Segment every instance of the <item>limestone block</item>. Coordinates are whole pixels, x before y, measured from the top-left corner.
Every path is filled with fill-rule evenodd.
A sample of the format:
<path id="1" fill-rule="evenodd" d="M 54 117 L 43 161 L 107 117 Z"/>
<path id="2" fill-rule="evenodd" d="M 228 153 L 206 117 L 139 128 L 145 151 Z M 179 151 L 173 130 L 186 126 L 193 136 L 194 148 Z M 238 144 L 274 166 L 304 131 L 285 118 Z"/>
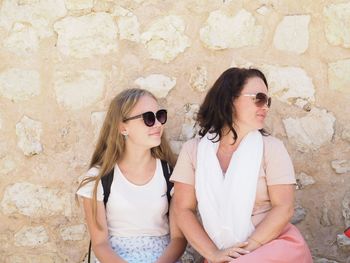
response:
<path id="1" fill-rule="evenodd" d="M 261 6 L 255 11 L 259 14 L 265 16 L 270 14 L 272 10 L 268 6 L 264 5 Z"/>
<path id="2" fill-rule="evenodd" d="M 221 10 L 217 10 L 210 13 L 205 25 L 200 30 L 200 39 L 208 48 L 216 50 L 231 48 L 238 48 L 246 46 L 255 46 L 262 42 L 263 34 L 263 27 L 255 24 L 255 19 L 252 14 L 243 9 L 234 16 L 229 16 Z"/>
<path id="3" fill-rule="evenodd" d="M 291 142 L 295 144 L 298 150 L 302 152 L 307 152 L 310 150 L 316 150 L 323 145 L 331 142 L 332 137 L 334 133 L 334 128 L 335 118 L 332 113 L 328 113 L 326 110 L 314 108 L 304 117 L 295 119 L 291 118 L 283 119 L 283 123 L 288 137 Z"/>
<path id="4" fill-rule="evenodd" d="M 119 37 L 120 39 L 124 39 L 136 42 L 140 42 L 140 38 L 139 23 L 137 17 L 132 12 L 128 10 L 118 6 L 114 10 L 112 14 L 113 15 L 117 16 L 117 21 L 119 32 Z"/>
<path id="5" fill-rule="evenodd" d="M 37 227 L 23 227 L 20 231 L 15 234 L 15 245 L 18 246 L 24 246 L 37 247 L 44 244 L 48 242 L 49 238 L 48 234 L 43 226 L 39 226 Z"/>
<path id="6" fill-rule="evenodd" d="M 283 102 L 290 104 L 295 104 L 298 106 L 302 107 L 309 102 L 314 102 L 315 100 L 314 93 L 315 95 L 315 89 L 312 80 L 302 68 L 292 67 L 281 67 L 270 65 L 265 65 L 261 67 L 265 74 L 269 84 L 269 94 Z"/>
<path id="7" fill-rule="evenodd" d="M 291 220 L 292 225 L 293 224 L 297 224 L 304 220 L 306 216 L 307 212 L 306 209 L 300 206 L 296 206 L 294 210 L 294 214 Z"/>
<path id="8" fill-rule="evenodd" d="M 102 111 L 104 112 L 93 112 L 91 115 L 91 122 L 94 129 L 94 136 L 96 142 L 99 135 L 100 131 L 100 130 L 102 127 L 103 123 L 105 119 L 106 113 L 106 111 Z"/>
<path id="9" fill-rule="evenodd" d="M 328 74 L 329 88 L 333 90 L 336 90 L 350 93 L 349 82 L 350 84 L 350 59 L 346 59 L 344 60 L 340 60 L 336 62 L 328 64 Z"/>
<path id="10" fill-rule="evenodd" d="M 60 234 L 63 240 L 68 241 L 76 241 L 83 240 L 84 236 L 86 232 L 86 226 L 83 224 L 78 224 L 80 225 L 76 225 L 65 227 L 60 229 Z"/>
<path id="11" fill-rule="evenodd" d="M 312 258 L 314 259 L 313 262 L 316 263 L 337 263 L 339 262 L 331 260 L 324 258 Z"/>
<path id="12" fill-rule="evenodd" d="M 94 1 L 92 0 L 65 0 L 66 6 L 68 10 L 78 10 L 89 9 L 93 8 Z"/>
<path id="13" fill-rule="evenodd" d="M 71 216 L 72 211 L 71 204 L 71 193 L 66 193 L 59 189 L 53 189 L 25 182 L 21 182 L 8 186 L 5 190 L 1 203 L 2 213 L 7 214 L 19 213 L 28 216 L 36 218 L 41 218 L 39 217 L 58 215 Z"/>
<path id="14" fill-rule="evenodd" d="M 315 184 L 315 181 L 313 177 L 306 174 L 302 172 L 301 173 L 296 175 L 297 184 L 297 188 L 299 189 L 303 189 L 305 187 L 309 185 L 311 185 Z"/>
<path id="15" fill-rule="evenodd" d="M 308 27 L 310 20 L 310 15 L 294 15 L 292 16 L 285 16 L 282 20 L 277 27 L 274 37 L 273 41 L 274 45 L 277 49 L 285 51 L 294 52 L 300 54 L 304 53 L 308 47 L 309 38 L 309 34 Z"/>
<path id="16" fill-rule="evenodd" d="M 19 22 L 29 25 L 35 29 L 39 38 L 49 37 L 53 35 L 52 23 L 58 19 L 64 17 L 67 13 L 64 0 L 28 1 L 21 3 L 21 1 L 7 0 L 3 0 L 2 5 L 0 11 L 0 27 L 2 27 L 9 31 L 14 23 Z"/>
<path id="17" fill-rule="evenodd" d="M 139 87 L 147 90 L 151 92 L 158 98 L 164 98 L 168 95 L 169 91 L 175 87 L 176 83 L 176 78 L 170 77 L 160 74 L 151 74 L 145 78 L 141 77 L 135 80 L 135 84 L 139 86 Z"/>
<path id="18" fill-rule="evenodd" d="M 337 172 L 335 173 L 341 174 L 350 172 L 350 160 L 335 160 L 331 162 L 331 163 L 332 168 Z"/>
<path id="19" fill-rule="evenodd" d="M 345 2 L 347 3 L 331 4 L 324 8 L 323 13 L 325 17 L 325 31 L 327 40 L 330 44 L 338 46 L 342 46 L 346 48 L 350 48 L 350 2 Z"/>
<path id="20" fill-rule="evenodd" d="M 172 150 L 175 154 L 179 154 L 181 150 L 182 146 L 184 142 L 185 141 L 175 140 L 170 140 L 170 142 L 169 143 Z"/>
<path id="21" fill-rule="evenodd" d="M 104 55 L 117 50 L 117 36 L 118 32 L 117 27 L 111 15 L 106 13 L 92 13 L 84 16 L 76 17 L 66 17 L 54 24 L 54 28 L 58 35 L 57 46 L 58 50 L 64 55 L 79 58 L 91 57 L 95 55 Z"/>
<path id="22" fill-rule="evenodd" d="M 195 126 L 195 117 L 199 110 L 199 105 L 197 104 L 186 104 L 184 107 L 185 112 L 184 119 L 182 126 L 182 129 L 180 137 L 181 140 L 186 141 L 192 138 L 196 135 L 197 131 L 197 129 Z"/>
<path id="23" fill-rule="evenodd" d="M 56 72 L 55 76 L 54 85 L 55 92 L 57 101 L 60 105 L 68 109 L 76 110 L 87 107 L 92 105 L 99 100 L 103 98 L 104 90 L 105 76 L 102 71 L 92 70 L 86 70 L 82 71 L 78 71 Z"/>
<path id="24" fill-rule="evenodd" d="M 185 24 L 182 18 L 178 16 L 173 15 L 169 15 L 155 20 L 150 26 L 146 32 L 142 33 L 141 37 L 141 41 L 146 47 L 149 53 L 151 58 L 162 61 L 163 62 L 168 63 L 177 57 L 180 53 L 184 52 L 186 48 L 190 46 L 190 39 L 184 34 L 185 30 Z"/>
<path id="25" fill-rule="evenodd" d="M 338 234 L 337 237 L 337 243 L 339 247 L 343 248 L 345 247 L 350 248 L 350 238 L 349 238 L 343 234 Z"/>
<path id="26" fill-rule="evenodd" d="M 346 226 L 350 226 L 350 191 L 346 192 L 346 193 L 342 202 L 342 212 L 344 219 L 344 225 Z"/>
<path id="27" fill-rule="evenodd" d="M 4 159 L 0 159 L 0 176 L 5 175 L 11 172 L 16 169 L 16 164 L 14 160 L 9 157 L 5 157 Z"/>
<path id="28" fill-rule="evenodd" d="M 33 70 L 25 70 L 17 68 L 12 68 L 4 71 L 0 73 L 0 96 L 7 98 L 16 102 L 18 101 L 27 100 L 34 96 L 40 95 L 40 76 L 38 72 Z"/>
<path id="29" fill-rule="evenodd" d="M 197 66 L 199 67 L 196 67 L 195 71 L 191 73 L 190 80 L 191 87 L 195 90 L 200 92 L 204 92 L 207 88 L 208 76 L 208 72 L 206 67 L 202 66 Z"/>
<path id="30" fill-rule="evenodd" d="M 344 129 L 341 135 L 342 139 L 346 140 L 350 142 L 350 129 Z"/>
<path id="31" fill-rule="evenodd" d="M 28 253 L 24 253 L 24 254 L 16 252 L 16 254 L 13 254 L 7 257 L 7 261 L 4 262 L 7 263 L 62 263 L 65 261 L 57 255 L 58 254 L 50 253 L 44 253 L 46 254 L 41 253 L 38 255 L 29 255 Z"/>
<path id="32" fill-rule="evenodd" d="M 30 156 L 41 153 L 43 149 L 41 144 L 40 139 L 42 132 L 42 126 L 41 122 L 37 121 L 31 119 L 26 116 L 24 116 L 19 123 L 16 124 L 16 130 L 17 140 L 18 138 L 17 146 L 23 151 L 24 155 L 29 156 Z"/>
<path id="33" fill-rule="evenodd" d="M 18 55 L 22 55 L 24 56 L 28 55 L 37 51 L 39 46 L 39 38 L 36 31 L 35 30 L 32 26 L 23 24 L 21 23 L 15 23 L 8 37 L 4 40 L 3 45 L 6 48 L 10 51 Z"/>
<path id="34" fill-rule="evenodd" d="M 330 212 L 327 206 L 324 205 L 322 209 L 322 214 L 320 220 L 320 224 L 323 226 L 331 226 L 332 224 L 330 217 Z"/>

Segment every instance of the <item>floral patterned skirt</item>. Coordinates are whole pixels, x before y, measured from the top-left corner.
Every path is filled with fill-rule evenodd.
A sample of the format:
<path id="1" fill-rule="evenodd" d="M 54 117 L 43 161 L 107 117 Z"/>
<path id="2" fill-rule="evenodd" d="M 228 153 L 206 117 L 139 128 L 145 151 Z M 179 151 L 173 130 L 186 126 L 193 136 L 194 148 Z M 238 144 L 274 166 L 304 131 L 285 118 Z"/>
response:
<path id="1" fill-rule="evenodd" d="M 109 240 L 113 250 L 121 257 L 126 261 L 130 263 L 153 263 L 160 257 L 170 241 L 170 235 L 165 235 L 163 236 L 148 236 L 126 237 L 121 237 L 111 236 Z M 97 259 L 96 261 L 98 263 L 100 262 Z"/>

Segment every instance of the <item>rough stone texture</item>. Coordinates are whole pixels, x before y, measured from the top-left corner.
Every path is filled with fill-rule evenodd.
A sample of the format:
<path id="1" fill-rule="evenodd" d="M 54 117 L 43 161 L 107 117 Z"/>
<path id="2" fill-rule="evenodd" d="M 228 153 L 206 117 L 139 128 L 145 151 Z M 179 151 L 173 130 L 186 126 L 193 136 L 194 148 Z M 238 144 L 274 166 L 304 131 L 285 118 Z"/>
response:
<path id="1" fill-rule="evenodd" d="M 346 60 L 342 60 L 332 63 L 331 62 L 328 66 L 328 71 L 329 87 L 330 89 L 350 93 L 349 82 L 350 84 L 350 59 L 344 59 Z"/>
<path id="2" fill-rule="evenodd" d="M 299 205 L 297 206 L 296 206 L 294 210 L 294 214 L 291 220 L 292 225 L 293 224 L 297 224 L 301 222 L 305 219 L 307 213 L 306 209 Z"/>
<path id="3" fill-rule="evenodd" d="M 310 15 L 296 15 L 294 16 L 285 16 L 281 22 L 277 27 L 274 38 L 274 46 L 280 50 L 294 52 L 300 54 L 304 53 L 308 47 L 309 38 L 309 34 L 308 27 L 310 20 Z"/>
<path id="4" fill-rule="evenodd" d="M 196 114 L 199 110 L 199 105 L 197 104 L 186 104 L 184 107 L 185 113 L 183 122 L 182 127 L 181 134 L 180 136 L 181 140 L 186 141 L 192 138 L 196 135 L 197 131 L 197 128 L 194 127 L 195 123 L 195 116 Z"/>
<path id="5" fill-rule="evenodd" d="M 288 136 L 289 140 L 294 143 L 299 151 L 303 152 L 307 152 L 310 150 L 317 150 L 322 146 L 326 144 L 331 142 L 332 137 L 334 133 L 334 126 L 335 118 L 330 112 L 329 114 L 326 110 L 314 108 L 304 117 L 296 119 L 290 118 L 283 119 L 283 123 Z"/>
<path id="6" fill-rule="evenodd" d="M 302 68 L 292 67 L 281 67 L 270 65 L 265 65 L 261 67 L 265 74 L 269 84 L 269 94 L 283 102 L 290 104 L 294 104 L 298 106 L 302 107 L 309 102 L 314 102 L 315 98 L 314 99 L 315 89 L 312 80 Z"/>
<path id="7" fill-rule="evenodd" d="M 85 71 L 71 72 L 57 72 L 55 75 L 54 87 L 57 101 L 60 105 L 68 109 L 76 110 L 87 107 L 102 99 L 104 92 L 105 75 L 102 71 L 92 70 L 83 70 Z"/>
<path id="8" fill-rule="evenodd" d="M 29 25 L 34 28 L 40 38 L 49 37 L 53 35 L 52 23 L 56 20 L 60 18 L 65 16 L 67 12 L 64 0 L 49 0 L 45 1 L 41 0 L 30 1 L 10 0 L 3 0 L 0 11 L 0 27 L 2 27 L 9 31 L 12 27 L 15 22 L 20 22 Z"/>
<path id="9" fill-rule="evenodd" d="M 346 226 L 350 226 L 350 191 L 347 191 L 342 201 L 342 212 L 344 219 L 344 225 Z"/>
<path id="10" fill-rule="evenodd" d="M 6 175 L 14 170 L 15 170 L 16 166 L 16 162 L 10 158 L 8 157 L 6 157 L 3 159 L 0 158 L 0 176 Z"/>
<path id="11" fill-rule="evenodd" d="M 139 29 L 140 25 L 139 24 L 138 19 L 132 12 L 121 7 L 117 7 L 112 14 L 118 17 L 117 21 L 119 32 L 119 37 L 120 39 L 124 39 L 136 42 L 140 42 L 140 33 Z"/>
<path id="12" fill-rule="evenodd" d="M 185 30 L 185 24 L 182 18 L 174 15 L 163 17 L 156 20 L 152 23 L 146 32 L 141 35 L 141 41 L 146 47 L 149 53 L 151 58 L 162 61 L 163 62 L 168 63 L 177 57 L 180 53 L 184 52 L 186 48 L 190 46 L 190 39 L 184 34 Z"/>
<path id="13" fill-rule="evenodd" d="M 320 220 L 320 224 L 323 226 L 331 226 L 332 224 L 332 222 L 330 218 L 329 213 L 330 212 L 327 206 L 323 206 L 322 210 L 322 214 Z"/>
<path id="14" fill-rule="evenodd" d="M 156 97 L 160 98 L 164 98 L 168 95 L 169 91 L 175 87 L 176 83 L 176 78 L 171 78 L 167 76 L 159 74 L 151 74 L 145 78 L 141 77 L 135 80 L 135 84 L 139 86 L 139 87 L 147 90 L 153 93 Z"/>
<path id="15" fill-rule="evenodd" d="M 37 51 L 39 46 L 39 38 L 36 31 L 32 26 L 19 23 L 15 23 L 8 37 L 4 40 L 3 45 L 7 49 L 17 55 L 26 56 L 33 53 Z"/>
<path id="16" fill-rule="evenodd" d="M 330 44 L 338 46 L 339 45 L 348 48 L 350 47 L 350 2 L 335 4 L 331 4 L 325 7 L 323 12 L 325 17 L 325 25 L 326 23 L 325 29 L 326 37 Z"/>
<path id="17" fill-rule="evenodd" d="M 43 149 L 40 139 L 42 132 L 42 127 L 41 122 L 37 121 L 31 119 L 26 116 L 24 116 L 19 123 L 16 124 L 16 133 L 18 140 L 17 146 L 23 151 L 24 155 L 29 156 L 30 156 L 41 153 Z"/>
<path id="18" fill-rule="evenodd" d="M 91 122 L 94 128 L 94 140 L 97 141 L 100 131 L 101 127 L 102 129 L 103 122 L 105 118 L 106 114 L 106 111 L 102 111 L 104 112 L 93 112 L 91 115 Z"/>
<path id="19" fill-rule="evenodd" d="M 66 216 L 71 216 L 71 194 L 66 193 L 58 189 L 50 189 L 50 188 L 32 184 L 30 183 L 24 182 L 22 183 L 16 183 L 6 187 L 3 198 L 1 202 L 2 213 L 7 214 L 19 213 L 28 216 L 36 218 L 63 214 Z"/>
<path id="20" fill-rule="evenodd" d="M 25 227 L 15 234 L 15 245 L 20 246 L 24 246 L 37 247 L 42 245 L 48 242 L 49 238 L 48 234 L 43 226 L 40 226 L 36 227 Z"/>
<path id="21" fill-rule="evenodd" d="M 337 263 L 339 262 L 331 260 L 324 258 L 312 258 L 314 259 L 313 262 L 316 263 Z"/>
<path id="22" fill-rule="evenodd" d="M 5 262 L 3 263 L 62 263 L 65 261 L 57 255 L 58 254 L 48 253 L 37 255 L 30 255 L 27 253 L 23 254 L 17 253 L 19 254 L 8 256 Z"/>
<path id="23" fill-rule="evenodd" d="M 0 95 L 16 102 L 18 101 L 27 100 L 34 96 L 40 95 L 41 86 L 40 79 L 40 73 L 34 70 L 27 70 L 16 68 L 12 68 L 4 71 L 0 72 Z"/>
<path id="24" fill-rule="evenodd" d="M 208 72 L 206 67 L 202 66 L 197 66 L 194 72 L 191 73 L 190 80 L 191 87 L 195 90 L 200 92 L 204 92 L 207 88 L 208 78 Z"/>
<path id="25" fill-rule="evenodd" d="M 252 14 L 243 9 L 234 16 L 228 16 L 225 12 L 218 10 L 211 12 L 206 22 L 206 25 L 200 29 L 200 38 L 208 48 L 216 50 L 230 48 L 237 48 L 247 46 L 253 46 L 257 45 L 262 41 L 263 35 L 263 27 L 255 24 L 255 19 Z"/>
<path id="26" fill-rule="evenodd" d="M 170 142 L 169 143 L 172 150 L 175 154 L 179 154 L 181 150 L 182 146 L 184 142 L 181 140 L 170 140 Z"/>
<path id="27" fill-rule="evenodd" d="M 349 143 L 350 141 L 350 129 L 344 129 L 341 135 L 342 139 L 347 140 Z"/>
<path id="28" fill-rule="evenodd" d="M 89 9 L 93 8 L 94 1 L 92 0 L 65 0 L 65 3 L 68 10 L 76 10 Z"/>
<path id="29" fill-rule="evenodd" d="M 60 234 L 62 239 L 66 241 L 78 241 L 83 239 L 86 233 L 86 226 L 83 224 L 78 224 L 80 225 L 76 225 L 65 227 L 60 229 Z"/>
<path id="30" fill-rule="evenodd" d="M 338 236 L 337 234 L 337 243 L 339 247 L 344 248 L 350 248 L 350 238 L 349 238 L 343 234 L 339 234 Z"/>
<path id="31" fill-rule="evenodd" d="M 315 181 L 313 177 L 306 174 L 302 172 L 300 174 L 296 174 L 297 186 L 298 189 L 302 189 L 307 186 L 315 184 Z"/>
<path id="32" fill-rule="evenodd" d="M 79 17 L 67 17 L 55 23 L 54 28 L 58 35 L 57 46 L 58 50 L 64 55 L 79 58 L 84 58 L 96 55 L 104 55 L 117 50 L 117 36 L 118 32 L 117 27 L 111 15 L 104 13 L 92 13 L 87 15 Z"/>
<path id="33" fill-rule="evenodd" d="M 334 170 L 335 168 L 336 173 L 341 174 L 350 172 L 350 160 L 335 160 L 331 162 L 331 165 Z"/>

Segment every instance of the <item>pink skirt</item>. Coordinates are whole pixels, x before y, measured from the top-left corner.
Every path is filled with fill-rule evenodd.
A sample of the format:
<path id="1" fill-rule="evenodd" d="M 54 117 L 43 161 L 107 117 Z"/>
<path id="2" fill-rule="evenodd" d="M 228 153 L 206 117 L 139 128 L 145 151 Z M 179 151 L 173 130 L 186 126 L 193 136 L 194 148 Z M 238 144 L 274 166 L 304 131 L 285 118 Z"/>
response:
<path id="1" fill-rule="evenodd" d="M 245 255 L 231 261 L 233 263 L 253 263 L 257 262 L 262 263 L 311 263 L 313 262 L 311 254 L 309 249 L 307 245 L 299 231 L 294 225 L 288 224 L 283 231 L 279 237 L 269 242 L 255 250 L 249 254 Z"/>

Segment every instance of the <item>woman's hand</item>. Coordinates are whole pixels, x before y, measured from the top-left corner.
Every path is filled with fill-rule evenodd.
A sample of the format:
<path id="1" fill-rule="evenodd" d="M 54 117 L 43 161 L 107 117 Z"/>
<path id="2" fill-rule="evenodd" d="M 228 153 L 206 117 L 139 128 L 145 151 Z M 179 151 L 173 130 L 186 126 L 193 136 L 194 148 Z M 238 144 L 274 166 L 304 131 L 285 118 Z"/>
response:
<path id="1" fill-rule="evenodd" d="M 243 255 L 250 253 L 251 252 L 247 250 L 243 247 L 246 247 L 248 244 L 248 242 L 240 242 L 242 243 L 237 243 L 237 244 L 229 248 L 215 251 L 212 257 L 208 258 L 208 261 L 211 263 L 217 263 L 230 262 L 232 259 L 237 258 Z"/>

